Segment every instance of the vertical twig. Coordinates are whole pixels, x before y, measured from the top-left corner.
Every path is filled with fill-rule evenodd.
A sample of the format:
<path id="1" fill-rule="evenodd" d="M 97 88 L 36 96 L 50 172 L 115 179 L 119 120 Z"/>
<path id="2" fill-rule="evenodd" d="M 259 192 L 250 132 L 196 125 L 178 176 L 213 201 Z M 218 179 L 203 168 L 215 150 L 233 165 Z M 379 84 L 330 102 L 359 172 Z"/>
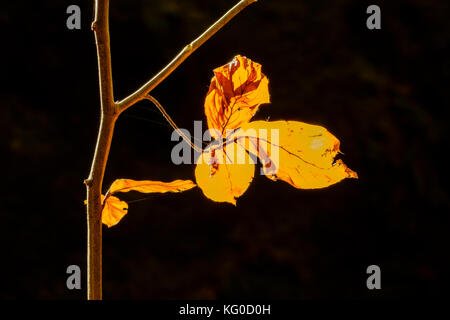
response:
<path id="1" fill-rule="evenodd" d="M 101 118 L 96 147 L 89 177 L 85 182 L 87 189 L 87 225 L 88 229 L 87 260 L 87 292 L 89 300 L 102 300 L 102 235 L 101 212 L 101 192 L 103 179 L 113 134 L 114 126 L 117 115 L 113 95 L 110 49 L 109 27 L 108 22 L 109 0 L 95 0 L 95 17 L 91 27 L 94 32 L 97 50 L 100 92 Z"/>

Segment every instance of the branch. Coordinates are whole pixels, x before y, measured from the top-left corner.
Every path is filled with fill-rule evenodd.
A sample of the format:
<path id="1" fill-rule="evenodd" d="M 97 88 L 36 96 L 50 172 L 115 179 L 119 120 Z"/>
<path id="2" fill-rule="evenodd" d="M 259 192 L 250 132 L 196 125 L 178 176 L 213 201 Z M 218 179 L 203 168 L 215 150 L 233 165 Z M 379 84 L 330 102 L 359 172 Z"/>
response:
<path id="1" fill-rule="evenodd" d="M 114 125 L 118 115 L 114 102 L 113 93 L 110 50 L 109 29 L 108 22 L 109 0 L 95 0 L 95 18 L 92 24 L 92 29 L 95 34 L 98 62 L 100 94 L 101 114 L 101 118 L 96 147 L 91 167 L 89 178 L 85 180 L 87 191 L 87 225 L 88 229 L 87 250 L 87 292 L 89 300 L 102 300 L 102 232 L 101 213 L 102 209 L 101 196 L 101 188 L 112 139 L 114 129 Z"/>
<path id="2" fill-rule="evenodd" d="M 246 7 L 257 0 L 242 0 L 238 3 L 224 15 L 211 26 L 201 35 L 184 48 L 167 66 L 135 92 L 116 104 L 119 114 L 139 101 L 145 99 L 147 94 L 152 90 L 177 68 L 180 64 L 205 42 L 241 11 Z"/>
<path id="3" fill-rule="evenodd" d="M 158 109 L 169 123 L 174 130 L 178 133 L 178 135 L 184 139 L 186 143 L 187 143 L 196 151 L 201 153 L 204 151 L 203 150 L 195 145 L 178 127 L 168 114 L 160 103 L 153 97 L 149 95 L 147 95 L 143 98 L 152 102 Z"/>
<path id="4" fill-rule="evenodd" d="M 111 61 L 110 46 L 109 23 L 109 0 L 95 0 L 95 17 L 91 27 L 95 34 L 96 45 L 97 49 L 97 54 L 99 77 L 100 93 L 100 97 L 102 114 L 109 114 L 113 115 L 116 113 L 113 94 L 112 74 Z"/>

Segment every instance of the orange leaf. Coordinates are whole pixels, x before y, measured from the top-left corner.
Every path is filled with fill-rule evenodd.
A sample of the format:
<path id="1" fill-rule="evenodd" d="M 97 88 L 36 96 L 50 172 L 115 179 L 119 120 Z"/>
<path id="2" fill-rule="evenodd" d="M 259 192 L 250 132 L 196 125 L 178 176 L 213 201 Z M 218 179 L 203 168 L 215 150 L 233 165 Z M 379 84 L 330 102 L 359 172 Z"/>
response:
<path id="1" fill-rule="evenodd" d="M 128 212 L 128 204 L 124 201 L 122 201 L 116 197 L 112 196 L 108 196 L 108 197 L 103 205 L 102 216 L 102 223 L 107 225 L 109 227 L 116 225 Z M 102 195 L 102 203 L 104 199 L 104 195 Z"/>
<path id="2" fill-rule="evenodd" d="M 109 227 L 116 225 L 127 213 L 128 209 L 128 205 L 126 202 L 122 201 L 116 197 L 108 195 L 105 202 L 105 195 L 101 194 L 101 202 L 103 207 L 102 212 L 102 223 L 107 225 Z M 87 199 L 84 202 L 85 206 L 87 203 Z"/>
<path id="3" fill-rule="evenodd" d="M 268 79 L 261 71 L 261 65 L 247 58 L 238 55 L 229 63 L 214 70 L 214 76 L 211 81 L 210 87 L 205 100 L 205 112 L 209 129 L 213 129 L 210 134 L 216 139 L 225 134 L 225 130 L 238 128 L 242 125 L 249 122 L 258 109 L 259 105 L 270 102 L 268 87 Z"/>
<path id="4" fill-rule="evenodd" d="M 111 194 L 118 192 L 122 192 L 137 191 L 143 193 L 155 193 L 178 192 L 189 190 L 197 185 L 190 180 L 177 180 L 170 182 L 152 181 L 146 180 L 142 181 L 138 181 L 129 179 L 116 179 L 112 184 L 109 190 Z"/>
<path id="5" fill-rule="evenodd" d="M 263 166 L 263 173 L 272 180 L 280 179 L 297 188 L 306 189 L 323 188 L 336 183 L 346 178 L 357 178 L 357 174 L 350 169 L 340 160 L 333 161 L 339 150 L 340 141 L 323 127 L 296 121 L 255 121 L 245 125 L 228 138 L 235 140 L 253 154 L 259 157 Z"/>
<path id="6" fill-rule="evenodd" d="M 195 172 L 196 182 L 203 192 L 205 196 L 214 201 L 219 202 L 228 202 L 236 205 L 236 199 L 246 191 L 254 176 L 254 169 L 255 165 L 251 161 L 246 151 L 239 145 L 233 142 L 227 145 L 221 146 L 217 146 L 213 141 L 205 150 L 197 160 L 197 164 Z"/>

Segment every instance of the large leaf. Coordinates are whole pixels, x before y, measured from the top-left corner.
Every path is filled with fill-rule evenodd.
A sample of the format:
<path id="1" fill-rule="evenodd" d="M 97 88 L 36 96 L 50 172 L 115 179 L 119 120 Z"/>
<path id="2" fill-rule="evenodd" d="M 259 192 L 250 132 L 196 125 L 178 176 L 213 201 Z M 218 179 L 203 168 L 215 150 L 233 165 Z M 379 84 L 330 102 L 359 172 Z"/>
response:
<path id="1" fill-rule="evenodd" d="M 279 179 L 289 183 L 296 188 L 307 189 L 325 188 L 346 178 L 357 178 L 357 174 L 346 166 L 340 159 L 335 161 L 335 157 L 339 151 L 340 141 L 324 127 L 296 121 L 254 121 L 243 126 L 230 137 L 251 153 L 258 156 L 262 164 L 263 174 L 273 180 Z"/>

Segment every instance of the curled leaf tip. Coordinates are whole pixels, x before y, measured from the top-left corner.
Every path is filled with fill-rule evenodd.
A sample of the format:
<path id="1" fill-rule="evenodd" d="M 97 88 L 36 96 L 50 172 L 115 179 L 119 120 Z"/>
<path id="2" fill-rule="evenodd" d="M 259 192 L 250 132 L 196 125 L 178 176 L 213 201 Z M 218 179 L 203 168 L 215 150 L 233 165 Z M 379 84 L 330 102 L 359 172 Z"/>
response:
<path id="1" fill-rule="evenodd" d="M 346 177 L 350 178 L 359 179 L 358 174 L 354 171 L 348 168 L 345 169 L 347 170 L 345 170 L 348 176 Z"/>

